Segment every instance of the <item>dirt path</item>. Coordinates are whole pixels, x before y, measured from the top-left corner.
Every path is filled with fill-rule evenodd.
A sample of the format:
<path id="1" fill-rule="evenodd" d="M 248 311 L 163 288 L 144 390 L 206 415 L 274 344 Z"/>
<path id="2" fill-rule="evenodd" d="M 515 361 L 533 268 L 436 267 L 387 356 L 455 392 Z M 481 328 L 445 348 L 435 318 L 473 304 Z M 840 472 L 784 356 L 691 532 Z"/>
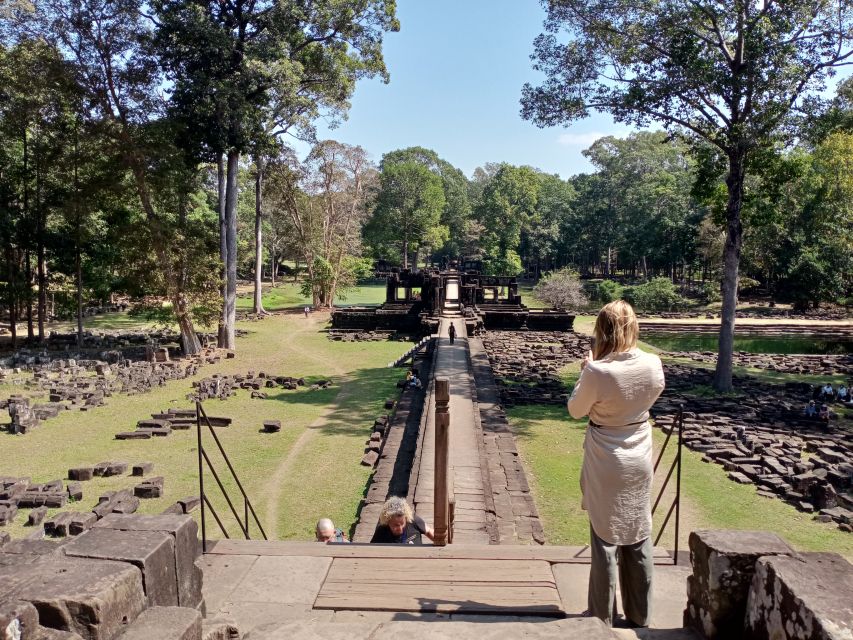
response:
<path id="1" fill-rule="evenodd" d="M 267 534 L 270 539 L 278 539 L 278 519 L 282 488 L 294 461 L 305 448 L 316 438 L 317 430 L 329 424 L 329 417 L 341 403 L 351 396 L 353 391 L 349 386 L 349 380 L 345 377 L 347 372 L 334 361 L 323 361 L 339 377 L 340 389 L 334 398 L 314 421 L 305 428 L 270 477 L 267 485 L 269 489 L 266 495 L 265 522 L 267 523 Z M 300 324 L 300 330 L 289 332 L 284 341 L 288 348 L 305 359 L 319 361 L 318 355 L 299 347 L 298 336 L 318 331 L 318 326 L 326 322 L 327 318 L 322 314 L 312 314 L 304 324 Z"/>

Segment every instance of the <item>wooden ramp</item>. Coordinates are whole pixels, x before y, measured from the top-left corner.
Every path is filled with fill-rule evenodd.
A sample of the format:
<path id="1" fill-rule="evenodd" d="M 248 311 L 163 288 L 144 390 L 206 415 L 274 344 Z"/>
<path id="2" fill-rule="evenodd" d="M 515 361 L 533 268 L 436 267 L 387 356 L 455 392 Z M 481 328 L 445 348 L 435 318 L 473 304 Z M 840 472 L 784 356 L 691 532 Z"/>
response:
<path id="1" fill-rule="evenodd" d="M 544 560 L 450 559 L 426 558 L 415 559 L 365 558 L 348 558 L 336 557 L 333 561 L 314 604 L 315 609 L 487 614 L 502 613 L 561 617 L 565 615 L 550 563 Z"/>

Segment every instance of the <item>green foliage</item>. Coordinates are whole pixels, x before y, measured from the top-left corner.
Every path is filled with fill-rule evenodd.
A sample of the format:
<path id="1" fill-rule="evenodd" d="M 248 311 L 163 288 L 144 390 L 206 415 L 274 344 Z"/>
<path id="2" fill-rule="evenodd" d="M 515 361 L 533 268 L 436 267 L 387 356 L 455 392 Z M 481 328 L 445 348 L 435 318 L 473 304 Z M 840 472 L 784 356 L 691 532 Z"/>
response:
<path id="1" fill-rule="evenodd" d="M 539 175 L 530 167 L 519 167 L 503 164 L 485 186 L 476 213 L 483 230 L 481 242 L 485 255 L 484 260 L 489 273 L 499 275 L 514 275 L 521 271 L 521 263 L 518 254 L 521 243 L 522 228 L 531 223 L 535 215 L 541 184 Z"/>
<path id="2" fill-rule="evenodd" d="M 707 281 L 702 284 L 701 291 L 701 299 L 704 304 L 712 304 L 720 301 L 721 299 L 720 283 L 715 281 Z"/>
<path id="3" fill-rule="evenodd" d="M 380 188 L 372 216 L 365 228 L 365 234 L 377 257 L 392 258 L 398 256 L 402 258 L 402 263 L 407 266 L 410 251 L 426 246 L 436 249 L 440 248 L 448 238 L 448 228 L 441 223 L 441 217 L 446 201 L 441 177 L 419 162 L 408 161 L 383 163 L 380 178 Z"/>
<path id="4" fill-rule="evenodd" d="M 624 287 L 617 282 L 610 280 L 604 280 L 597 285 L 596 290 L 596 300 L 604 304 L 606 304 L 622 298 Z"/>
<path id="5" fill-rule="evenodd" d="M 638 308 L 645 311 L 672 311 L 683 307 L 687 303 L 678 293 L 675 286 L 669 278 L 658 277 L 644 284 L 633 287 L 630 291 L 631 303 Z M 626 297 L 629 292 L 626 289 Z"/>

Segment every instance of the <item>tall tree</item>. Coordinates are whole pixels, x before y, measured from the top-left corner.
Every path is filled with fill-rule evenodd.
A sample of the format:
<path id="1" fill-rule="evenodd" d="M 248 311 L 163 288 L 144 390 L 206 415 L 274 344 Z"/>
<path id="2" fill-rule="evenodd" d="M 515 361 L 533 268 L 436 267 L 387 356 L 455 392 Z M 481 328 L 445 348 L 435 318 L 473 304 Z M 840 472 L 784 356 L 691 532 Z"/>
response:
<path id="1" fill-rule="evenodd" d="M 435 151 L 421 147 L 410 147 L 386 153 L 383 157 L 381 168 L 387 164 L 412 161 L 423 165 L 441 178 L 445 199 L 445 203 L 440 222 L 448 229 L 449 238 L 440 249 L 442 254 L 452 257 L 458 257 L 463 250 L 465 237 L 470 231 L 472 211 L 468 195 L 468 182 L 463 172 L 438 156 Z"/>
<path id="2" fill-rule="evenodd" d="M 482 241 L 485 253 L 484 263 L 487 271 L 495 275 L 517 275 L 522 268 L 519 252 L 521 244 L 522 229 L 531 222 L 536 213 L 541 184 L 540 175 L 529 167 L 518 167 L 503 163 L 485 187 L 475 214 L 485 229 Z"/>
<path id="3" fill-rule="evenodd" d="M 53 44 L 69 58 L 75 69 L 75 76 L 86 96 L 89 115 L 100 120 L 118 149 L 134 181 L 134 186 L 151 233 L 153 248 L 158 255 L 157 266 L 162 272 L 166 292 L 181 334 L 183 348 L 186 353 L 197 353 L 201 347 L 192 319 L 192 305 L 180 259 L 180 248 L 171 244 L 178 237 L 171 228 L 176 212 L 159 210 L 150 183 L 151 175 L 159 164 L 158 159 L 168 152 L 177 133 L 174 129 L 162 136 L 163 105 L 157 90 L 162 80 L 149 45 L 150 26 L 141 0 L 125 0 L 107 4 L 94 0 L 71 2 L 64 0 L 44 0 L 37 3 L 35 13 L 18 16 L 20 28 L 13 33 L 17 36 L 33 32 Z"/>
<path id="4" fill-rule="evenodd" d="M 369 160 L 363 148 L 329 140 L 320 142 L 314 147 L 300 168 L 295 167 L 292 157 L 284 156 L 270 166 L 270 201 L 272 206 L 285 212 L 289 220 L 298 249 L 307 266 L 305 292 L 311 296 L 315 306 L 331 307 L 339 291 L 354 285 L 362 270 L 361 256 L 361 229 L 368 212 L 368 204 L 375 188 L 377 170 Z"/>
<path id="5" fill-rule="evenodd" d="M 441 224 L 441 215 L 445 205 L 445 197 L 441 178 L 422 164 L 412 161 L 383 163 L 380 178 L 380 189 L 377 196 L 375 209 L 365 231 L 379 258 L 399 257 L 404 268 L 409 268 L 409 255 L 412 250 L 419 251 L 424 245 L 438 250 L 448 238 L 448 228 Z"/>
<path id="6" fill-rule="evenodd" d="M 279 3 L 244 0 L 224 3 L 217 0 L 155 0 L 158 48 L 173 84 L 172 103 L 180 118 L 192 126 L 187 139 L 226 156 L 225 217 L 226 245 L 224 335 L 226 347 L 233 348 L 236 308 L 237 252 L 237 179 L 241 157 L 272 132 L 308 124 L 323 108 L 338 112 L 345 110 L 357 79 L 377 75 L 388 81 L 381 48 L 384 32 L 399 29 L 393 0 L 358 0 L 350 3 L 337 0 L 300 0 Z"/>
<path id="7" fill-rule="evenodd" d="M 732 360 L 739 261 L 743 234 L 741 214 L 749 155 L 795 133 L 795 117 L 802 106 L 814 109 L 827 80 L 853 56 L 850 46 L 853 6 L 844 0 L 790 0 L 785 2 L 738 0 L 725 5 L 712 0 L 542 0 L 548 13 L 544 33 L 535 39 L 535 68 L 547 74 L 542 86 L 524 86 L 521 114 L 541 126 L 565 123 L 588 116 L 590 110 L 608 111 L 619 121 L 643 126 L 653 121 L 716 146 L 727 160 L 726 240 L 724 253 L 723 306 L 714 388 L 722 392 L 732 389 Z M 565 30 L 566 41 L 557 38 Z"/>

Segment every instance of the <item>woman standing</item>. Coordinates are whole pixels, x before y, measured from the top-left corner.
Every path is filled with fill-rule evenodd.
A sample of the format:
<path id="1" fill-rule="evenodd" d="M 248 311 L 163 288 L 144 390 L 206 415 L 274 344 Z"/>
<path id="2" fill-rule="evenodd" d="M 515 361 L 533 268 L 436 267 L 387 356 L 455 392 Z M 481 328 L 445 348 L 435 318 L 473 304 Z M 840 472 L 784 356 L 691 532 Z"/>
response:
<path id="1" fill-rule="evenodd" d="M 648 421 L 649 410 L 664 388 L 664 377 L 660 358 L 636 348 L 639 331 L 637 319 L 630 305 L 620 300 L 607 305 L 599 311 L 594 330 L 594 347 L 581 364 L 582 372 L 568 402 L 568 412 L 575 418 L 590 416 L 584 443 L 584 457 L 581 475 L 582 508 L 588 511 L 591 528 L 590 534 L 591 560 L 588 602 L 590 614 L 611 625 L 614 610 L 617 566 L 621 588 L 623 610 L 627 619 L 636 626 L 648 626 L 651 614 L 652 548 L 651 490 L 653 474 L 651 426 Z"/>

